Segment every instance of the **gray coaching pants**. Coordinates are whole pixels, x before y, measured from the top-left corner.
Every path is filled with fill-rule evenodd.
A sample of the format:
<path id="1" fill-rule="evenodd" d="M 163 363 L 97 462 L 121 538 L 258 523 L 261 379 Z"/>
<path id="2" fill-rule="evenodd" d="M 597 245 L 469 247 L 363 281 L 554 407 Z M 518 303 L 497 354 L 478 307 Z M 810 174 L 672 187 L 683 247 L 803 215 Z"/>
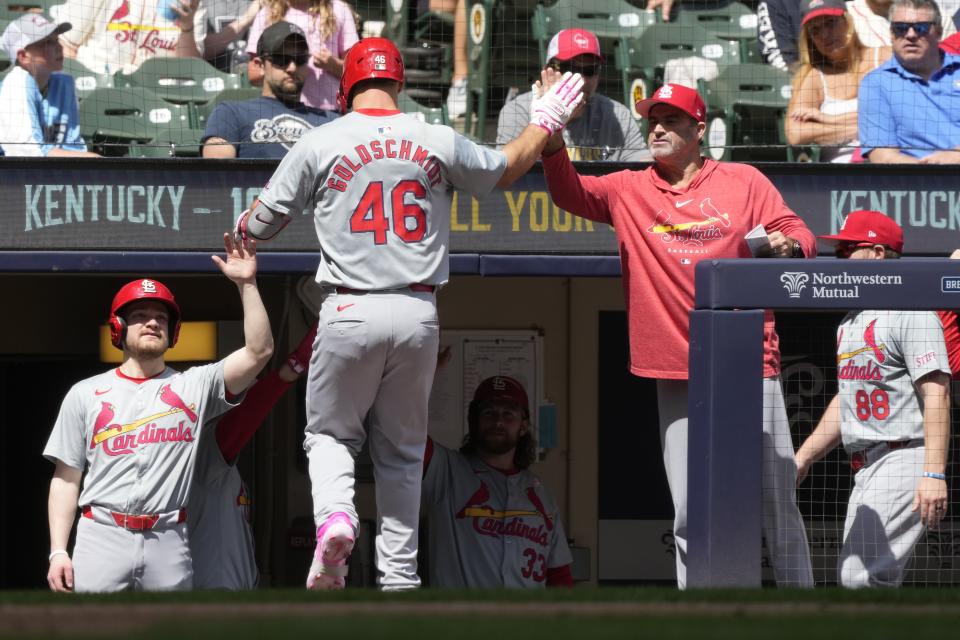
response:
<path id="1" fill-rule="evenodd" d="M 763 531 L 770 554 L 778 586 L 812 587 L 814 583 L 805 526 L 796 503 L 796 468 L 793 446 L 779 376 L 763 380 L 763 424 L 762 497 Z M 687 511 L 688 381 L 659 379 L 657 385 L 661 440 L 665 468 L 675 510 L 674 531 L 678 587 L 686 588 Z"/>

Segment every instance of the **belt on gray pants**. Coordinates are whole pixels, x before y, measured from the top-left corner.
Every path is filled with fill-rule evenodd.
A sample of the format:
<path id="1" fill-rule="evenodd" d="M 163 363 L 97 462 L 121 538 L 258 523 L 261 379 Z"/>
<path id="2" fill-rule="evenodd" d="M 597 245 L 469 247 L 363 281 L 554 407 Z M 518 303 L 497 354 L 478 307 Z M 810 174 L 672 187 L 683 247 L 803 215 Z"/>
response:
<path id="1" fill-rule="evenodd" d="M 891 451 L 907 448 L 912 448 L 923 446 L 925 440 L 921 439 L 914 440 L 892 441 L 879 442 L 868 447 L 860 451 L 851 454 L 850 463 L 853 470 L 855 472 L 872 464 Z"/>
<path id="2" fill-rule="evenodd" d="M 102 524 L 113 525 L 133 531 L 144 531 L 154 529 L 168 528 L 174 525 L 186 522 L 186 509 L 182 508 L 178 510 L 164 513 L 134 515 L 117 512 L 95 505 L 84 505 L 82 509 L 82 516 Z"/>

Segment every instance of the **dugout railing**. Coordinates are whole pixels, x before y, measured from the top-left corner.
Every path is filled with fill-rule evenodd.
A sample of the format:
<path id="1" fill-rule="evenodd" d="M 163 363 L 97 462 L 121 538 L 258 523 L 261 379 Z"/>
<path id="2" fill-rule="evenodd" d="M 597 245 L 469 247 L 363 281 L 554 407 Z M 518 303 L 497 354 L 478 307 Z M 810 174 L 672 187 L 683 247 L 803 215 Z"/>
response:
<path id="1" fill-rule="evenodd" d="M 763 310 L 804 311 L 841 311 L 862 309 L 933 310 L 960 308 L 960 261 L 937 258 L 910 258 L 880 261 L 855 261 L 824 258 L 812 260 L 704 260 L 696 266 L 695 309 L 691 312 L 690 347 L 688 478 L 688 587 L 759 587 L 761 583 L 761 459 Z"/>

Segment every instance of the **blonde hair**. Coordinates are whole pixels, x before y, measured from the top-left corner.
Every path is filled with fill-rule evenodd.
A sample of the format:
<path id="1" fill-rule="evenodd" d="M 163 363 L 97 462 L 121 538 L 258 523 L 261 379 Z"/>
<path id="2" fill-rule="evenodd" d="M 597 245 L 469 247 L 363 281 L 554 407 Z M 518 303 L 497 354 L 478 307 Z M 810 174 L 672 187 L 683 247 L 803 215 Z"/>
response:
<path id="1" fill-rule="evenodd" d="M 798 92 L 806 76 L 815 69 L 823 70 L 828 67 L 839 72 L 857 74 L 857 86 L 865 73 L 860 70 L 860 64 L 866 49 L 857 35 L 853 20 L 849 13 L 845 12 L 843 16 L 846 23 L 846 55 L 836 62 L 829 59 L 818 50 L 808 30 L 809 22 L 802 26 L 798 41 L 800 66 L 794 76 L 793 87 L 794 93 Z"/>
<path id="2" fill-rule="evenodd" d="M 314 24 L 319 32 L 321 41 L 325 41 L 334 35 L 338 29 L 337 19 L 332 6 L 333 0 L 310 0 L 310 5 L 308 12 L 314 20 Z M 284 19 L 287 12 L 291 7 L 289 0 L 268 0 L 267 5 L 269 13 L 269 23 L 273 24 Z"/>

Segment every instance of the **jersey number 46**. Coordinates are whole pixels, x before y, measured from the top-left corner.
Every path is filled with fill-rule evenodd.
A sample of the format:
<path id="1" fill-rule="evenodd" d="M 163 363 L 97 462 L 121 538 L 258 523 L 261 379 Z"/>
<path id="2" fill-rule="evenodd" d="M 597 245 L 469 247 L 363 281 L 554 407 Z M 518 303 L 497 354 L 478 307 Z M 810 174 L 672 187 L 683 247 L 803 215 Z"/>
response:
<path id="1" fill-rule="evenodd" d="M 386 214 L 384 205 L 385 197 L 383 182 L 373 182 L 369 184 L 350 218 L 350 229 L 352 233 L 372 233 L 375 244 L 379 245 L 386 244 L 390 229 L 402 242 L 412 243 L 421 241 L 426 234 L 427 224 L 426 213 L 416 200 L 426 198 L 426 189 L 423 184 L 416 180 L 405 180 L 394 185 L 389 194 L 392 221 Z M 408 194 L 412 195 L 413 202 L 407 202 Z"/>

